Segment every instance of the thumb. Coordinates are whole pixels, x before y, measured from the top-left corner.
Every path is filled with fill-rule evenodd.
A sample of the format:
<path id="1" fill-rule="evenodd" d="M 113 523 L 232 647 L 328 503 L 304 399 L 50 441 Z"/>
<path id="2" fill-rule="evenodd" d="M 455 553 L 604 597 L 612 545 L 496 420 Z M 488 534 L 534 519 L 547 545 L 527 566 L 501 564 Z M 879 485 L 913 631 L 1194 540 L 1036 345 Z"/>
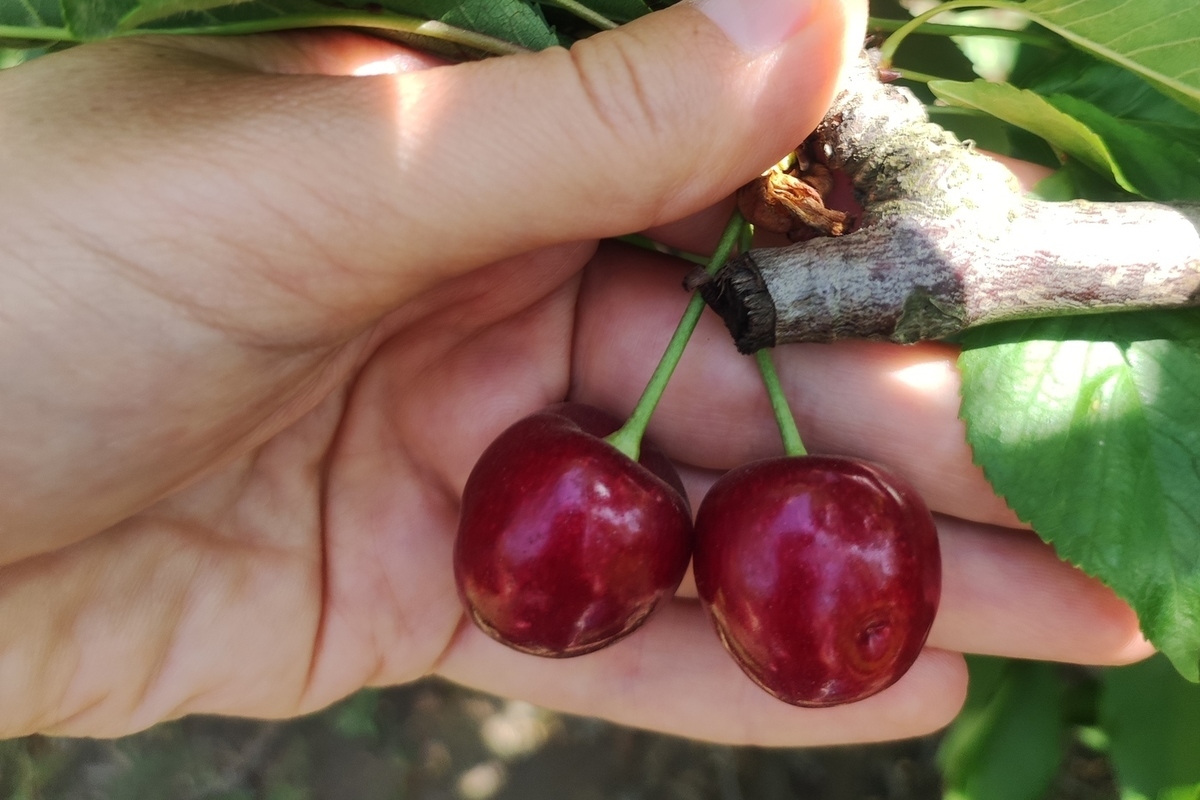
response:
<path id="1" fill-rule="evenodd" d="M 866 5 L 855 0 L 708 0 L 676 6 L 563 49 L 400 75 L 363 93 L 373 97 L 356 123 L 372 128 L 379 120 L 369 111 L 382 93 L 393 105 L 392 158 L 367 165 L 354 183 L 340 183 L 343 190 L 387 199 L 376 234 L 382 247 L 443 274 L 554 243 L 623 234 L 679 219 L 721 199 L 798 144 L 814 127 L 830 103 L 844 62 L 861 49 Z"/>
<path id="2" fill-rule="evenodd" d="M 103 186 L 121 202 L 96 201 L 75 211 L 81 192 L 69 192 L 61 202 L 79 226 L 96 218 L 94 237 L 112 232 L 99 210 L 112 207 L 137 218 L 148 252 L 126 238 L 119 245 L 128 258 L 180 276 L 209 276 L 218 267 L 242 280 L 267 272 L 270 283 L 366 319 L 443 279 L 534 248 L 636 231 L 682 218 L 719 200 L 781 157 L 813 129 L 831 100 L 844 63 L 861 48 L 867 0 L 702 0 L 685 2 L 564 48 L 482 61 L 379 75 L 347 76 L 328 52 L 298 70 L 325 74 L 260 74 L 263 63 L 196 52 L 168 56 L 162 44 L 146 45 L 131 59 L 130 48 L 88 49 L 91 67 L 63 85 L 86 101 L 87 120 L 60 120 L 54 129 L 26 131 L 35 149 L 103 173 Z M 110 170 L 83 144 L 46 145 L 46 139 L 83 124 L 105 140 Z M 221 291 L 215 306 L 257 293 Z M 169 263 L 152 247 L 162 240 L 173 246 Z M 45 68 L 71 69 L 71 58 L 47 60 Z M 61 115 L 83 107 L 79 102 L 62 102 Z M 36 175 L 62 168 L 50 162 Z"/>

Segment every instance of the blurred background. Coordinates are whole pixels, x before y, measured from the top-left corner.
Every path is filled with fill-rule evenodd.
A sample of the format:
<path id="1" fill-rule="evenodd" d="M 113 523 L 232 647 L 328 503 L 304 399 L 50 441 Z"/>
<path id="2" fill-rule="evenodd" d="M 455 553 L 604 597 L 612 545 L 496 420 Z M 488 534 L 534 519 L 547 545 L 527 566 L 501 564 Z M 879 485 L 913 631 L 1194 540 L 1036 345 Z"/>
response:
<path id="1" fill-rule="evenodd" d="M 110 741 L 32 737 L 0 743 L 0 797 L 11 800 L 647 800 L 925 800 L 944 797 L 937 757 L 941 736 L 869 746 L 804 749 L 735 748 L 705 744 L 548 712 L 522 702 L 497 699 L 433 679 L 402 687 L 361 692 L 319 714 L 283 723 L 194 717 L 160 725 L 137 735 Z M 1118 799 L 1106 758 L 1074 736 L 1048 796 L 1054 800 Z"/>

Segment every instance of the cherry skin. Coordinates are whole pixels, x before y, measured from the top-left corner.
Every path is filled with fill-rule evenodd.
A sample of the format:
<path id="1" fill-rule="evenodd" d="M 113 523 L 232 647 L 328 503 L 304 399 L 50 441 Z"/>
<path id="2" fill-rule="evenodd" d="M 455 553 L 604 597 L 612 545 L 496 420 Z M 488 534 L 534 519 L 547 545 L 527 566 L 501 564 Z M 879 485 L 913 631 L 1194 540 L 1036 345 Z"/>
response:
<path id="1" fill-rule="evenodd" d="M 640 463 L 633 461 L 602 439 L 620 426 L 619 421 L 599 409 L 579 404 L 561 404 L 526 417 L 503 432 L 484 452 L 466 482 L 454 557 L 455 576 L 460 596 L 472 620 L 493 638 L 515 649 L 540 656 L 565 657 L 581 655 L 609 645 L 638 628 L 658 604 L 671 597 L 681 581 L 690 559 L 693 541 L 691 515 L 678 474 L 663 453 L 644 441 Z"/>
<path id="2" fill-rule="evenodd" d="M 697 512 L 694 566 L 697 589 L 727 649 L 752 680 L 779 699 L 799 706 L 824 707 L 862 700 L 890 686 L 908 670 L 922 649 L 937 610 L 941 581 L 940 553 L 933 518 L 918 493 L 903 480 L 874 464 L 849 458 L 806 456 L 766 459 L 727 472 L 709 491 Z"/>

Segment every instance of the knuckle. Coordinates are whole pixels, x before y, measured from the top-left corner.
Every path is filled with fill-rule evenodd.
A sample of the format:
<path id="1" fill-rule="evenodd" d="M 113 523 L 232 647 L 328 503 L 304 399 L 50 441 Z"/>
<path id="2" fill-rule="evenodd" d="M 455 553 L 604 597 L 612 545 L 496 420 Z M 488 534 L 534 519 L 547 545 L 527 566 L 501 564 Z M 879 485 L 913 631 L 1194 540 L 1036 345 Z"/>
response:
<path id="1" fill-rule="evenodd" d="M 636 175 L 636 180 L 608 184 L 618 196 L 606 198 L 610 205 L 623 208 L 637 220 L 657 219 L 665 200 L 678 192 L 678 176 L 672 166 L 686 143 L 678 133 L 688 129 L 679 94 L 668 89 L 674 83 L 669 76 L 648 74 L 651 68 L 637 59 L 636 44 L 617 34 L 603 45 L 587 40 L 579 43 L 569 51 L 590 133 L 601 138 L 591 157 L 611 160 L 609 175 Z"/>
<path id="2" fill-rule="evenodd" d="M 627 36 L 613 35 L 603 42 L 583 40 L 568 51 L 585 104 L 595 121 L 614 137 L 634 143 L 658 140 L 672 127 L 668 124 L 669 107 L 663 103 L 659 93 L 651 91 L 652 82 L 637 56 L 635 45 Z"/>

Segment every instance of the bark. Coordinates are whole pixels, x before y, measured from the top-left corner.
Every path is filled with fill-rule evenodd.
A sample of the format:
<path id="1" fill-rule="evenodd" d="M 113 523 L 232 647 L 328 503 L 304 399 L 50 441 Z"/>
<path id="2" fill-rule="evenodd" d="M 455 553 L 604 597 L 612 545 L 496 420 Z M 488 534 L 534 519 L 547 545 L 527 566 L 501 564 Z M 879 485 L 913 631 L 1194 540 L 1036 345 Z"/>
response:
<path id="1" fill-rule="evenodd" d="M 928 121 L 922 104 L 905 90 L 880 83 L 873 63 L 865 57 L 856 65 L 836 101 L 807 144 L 811 155 L 849 175 L 864 209 L 861 228 L 840 238 L 821 238 L 783 248 L 754 250 L 732 261 L 700 289 L 707 302 L 723 316 L 742 352 L 789 342 L 866 338 L 906 343 L 948 336 L 973 326 L 1003 320 L 1067 314 L 1200 305 L 1200 205 L 1170 206 L 1153 203 L 1052 203 L 1026 199 L 1008 170 Z"/>

